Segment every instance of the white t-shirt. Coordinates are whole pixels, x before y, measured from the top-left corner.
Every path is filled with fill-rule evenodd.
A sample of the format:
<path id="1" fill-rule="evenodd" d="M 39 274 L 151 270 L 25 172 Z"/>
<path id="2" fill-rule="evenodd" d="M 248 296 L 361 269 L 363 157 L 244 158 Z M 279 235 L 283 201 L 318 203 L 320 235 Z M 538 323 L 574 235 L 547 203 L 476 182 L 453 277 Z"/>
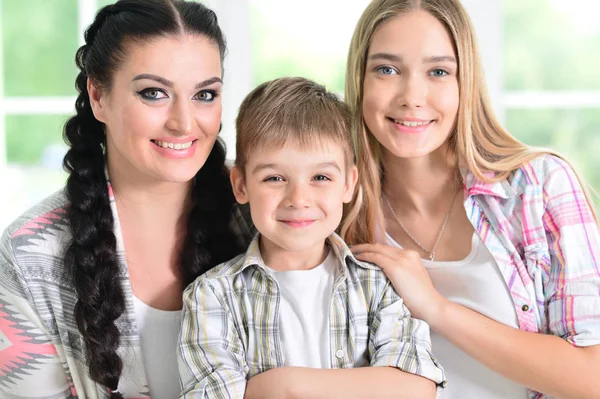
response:
<path id="1" fill-rule="evenodd" d="M 471 253 L 461 261 L 442 262 L 422 260 L 435 287 L 445 298 L 471 309 L 508 326 L 518 329 L 518 321 L 512 298 L 493 256 L 481 241 L 478 233 L 473 233 Z M 511 381 L 480 363 L 440 335 L 432 330 L 431 337 L 433 354 L 444 368 L 448 380 L 448 384 L 442 395 L 442 399 L 498 399 L 502 398 L 519 399 L 529 399 L 527 388 Z M 401 247 L 388 233 L 387 238 L 388 244 L 397 247 Z"/>
<path id="2" fill-rule="evenodd" d="M 152 308 L 134 296 L 134 304 L 136 320 L 139 332 L 144 363 L 151 399 L 170 399 L 177 398 L 181 391 L 177 363 L 177 344 L 181 320 L 181 311 L 165 311 Z"/>
<path id="3" fill-rule="evenodd" d="M 338 267 L 334 253 L 331 250 L 323 263 L 310 270 L 280 271 L 267 269 L 278 283 L 281 295 L 279 323 L 284 357 L 286 366 L 293 366 L 317 368 L 331 368 L 329 333 L 329 311 L 331 304 L 333 289 Z"/>

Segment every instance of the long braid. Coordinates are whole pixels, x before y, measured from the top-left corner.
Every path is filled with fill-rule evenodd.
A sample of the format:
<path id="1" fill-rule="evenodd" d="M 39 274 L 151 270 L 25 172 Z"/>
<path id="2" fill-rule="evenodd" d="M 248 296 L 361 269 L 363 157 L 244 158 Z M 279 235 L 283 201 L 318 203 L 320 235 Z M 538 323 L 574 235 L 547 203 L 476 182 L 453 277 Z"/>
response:
<path id="1" fill-rule="evenodd" d="M 64 167 L 69 173 L 66 186 L 66 195 L 71 205 L 67 211 L 72 233 L 72 241 L 66 252 L 65 259 L 66 266 L 72 271 L 73 281 L 78 298 L 75 308 L 75 320 L 84 340 L 90 376 L 93 380 L 113 390 L 117 388 L 122 369 L 122 362 L 116 351 L 119 345 L 120 333 L 115 323 L 124 311 L 125 305 L 124 294 L 120 284 L 120 274 L 116 251 L 116 238 L 113 231 L 114 223 L 109 201 L 106 178 L 104 173 L 105 165 L 103 150 L 105 143 L 104 125 L 93 116 L 87 86 L 87 75 L 85 65 L 89 47 L 85 44 L 77 51 L 76 62 L 81 71 L 76 80 L 76 87 L 79 92 L 76 102 L 76 115 L 69 119 L 65 126 L 64 137 L 70 148 L 64 159 Z M 98 30 L 110 14 L 110 7 L 97 15 L 96 23 L 86 32 L 86 43 L 92 43 Z M 115 392 L 110 398 L 118 399 L 123 397 Z"/>

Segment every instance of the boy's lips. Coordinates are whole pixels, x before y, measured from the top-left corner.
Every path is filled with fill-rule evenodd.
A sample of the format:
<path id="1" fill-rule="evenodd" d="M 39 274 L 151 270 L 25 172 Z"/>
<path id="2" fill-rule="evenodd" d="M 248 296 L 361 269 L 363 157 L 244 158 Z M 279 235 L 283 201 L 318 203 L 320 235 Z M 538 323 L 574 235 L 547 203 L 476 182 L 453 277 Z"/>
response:
<path id="1" fill-rule="evenodd" d="M 305 219 L 301 220 L 281 220 L 279 221 L 293 228 L 302 228 L 310 226 L 316 220 L 312 219 Z"/>

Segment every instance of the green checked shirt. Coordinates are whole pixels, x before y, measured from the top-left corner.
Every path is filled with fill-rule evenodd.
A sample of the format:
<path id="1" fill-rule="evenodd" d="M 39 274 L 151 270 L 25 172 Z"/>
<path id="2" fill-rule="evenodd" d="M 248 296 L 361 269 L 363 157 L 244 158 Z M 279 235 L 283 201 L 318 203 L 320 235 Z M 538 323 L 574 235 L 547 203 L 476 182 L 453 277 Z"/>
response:
<path id="1" fill-rule="evenodd" d="M 243 398 L 247 380 L 256 375 L 271 369 L 285 366 L 279 325 L 280 295 L 278 283 L 267 271 L 259 250 L 259 234 L 251 243 L 246 253 L 216 267 L 200 277 L 185 290 L 182 326 L 178 351 L 178 364 L 183 390 L 179 398 Z M 332 368 L 340 369 L 370 366 L 391 366 L 433 380 L 440 388 L 445 385 L 446 379 L 443 370 L 431 354 L 429 327 L 424 321 L 413 318 L 381 270 L 374 265 L 357 260 L 340 237 L 334 233 L 326 240 L 340 263 L 329 310 L 330 356 Z"/>

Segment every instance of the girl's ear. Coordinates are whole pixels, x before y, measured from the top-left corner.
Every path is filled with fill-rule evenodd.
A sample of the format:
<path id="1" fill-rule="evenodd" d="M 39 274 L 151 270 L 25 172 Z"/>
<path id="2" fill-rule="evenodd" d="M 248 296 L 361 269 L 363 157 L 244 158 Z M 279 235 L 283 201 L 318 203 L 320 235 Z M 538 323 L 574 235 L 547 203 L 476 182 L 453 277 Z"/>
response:
<path id="1" fill-rule="evenodd" d="M 358 177 L 358 172 L 357 168 L 354 164 L 348 172 L 346 178 L 346 182 L 345 189 L 343 197 L 343 203 L 347 203 L 351 202 L 354 192 L 355 187 L 357 183 Z"/>

